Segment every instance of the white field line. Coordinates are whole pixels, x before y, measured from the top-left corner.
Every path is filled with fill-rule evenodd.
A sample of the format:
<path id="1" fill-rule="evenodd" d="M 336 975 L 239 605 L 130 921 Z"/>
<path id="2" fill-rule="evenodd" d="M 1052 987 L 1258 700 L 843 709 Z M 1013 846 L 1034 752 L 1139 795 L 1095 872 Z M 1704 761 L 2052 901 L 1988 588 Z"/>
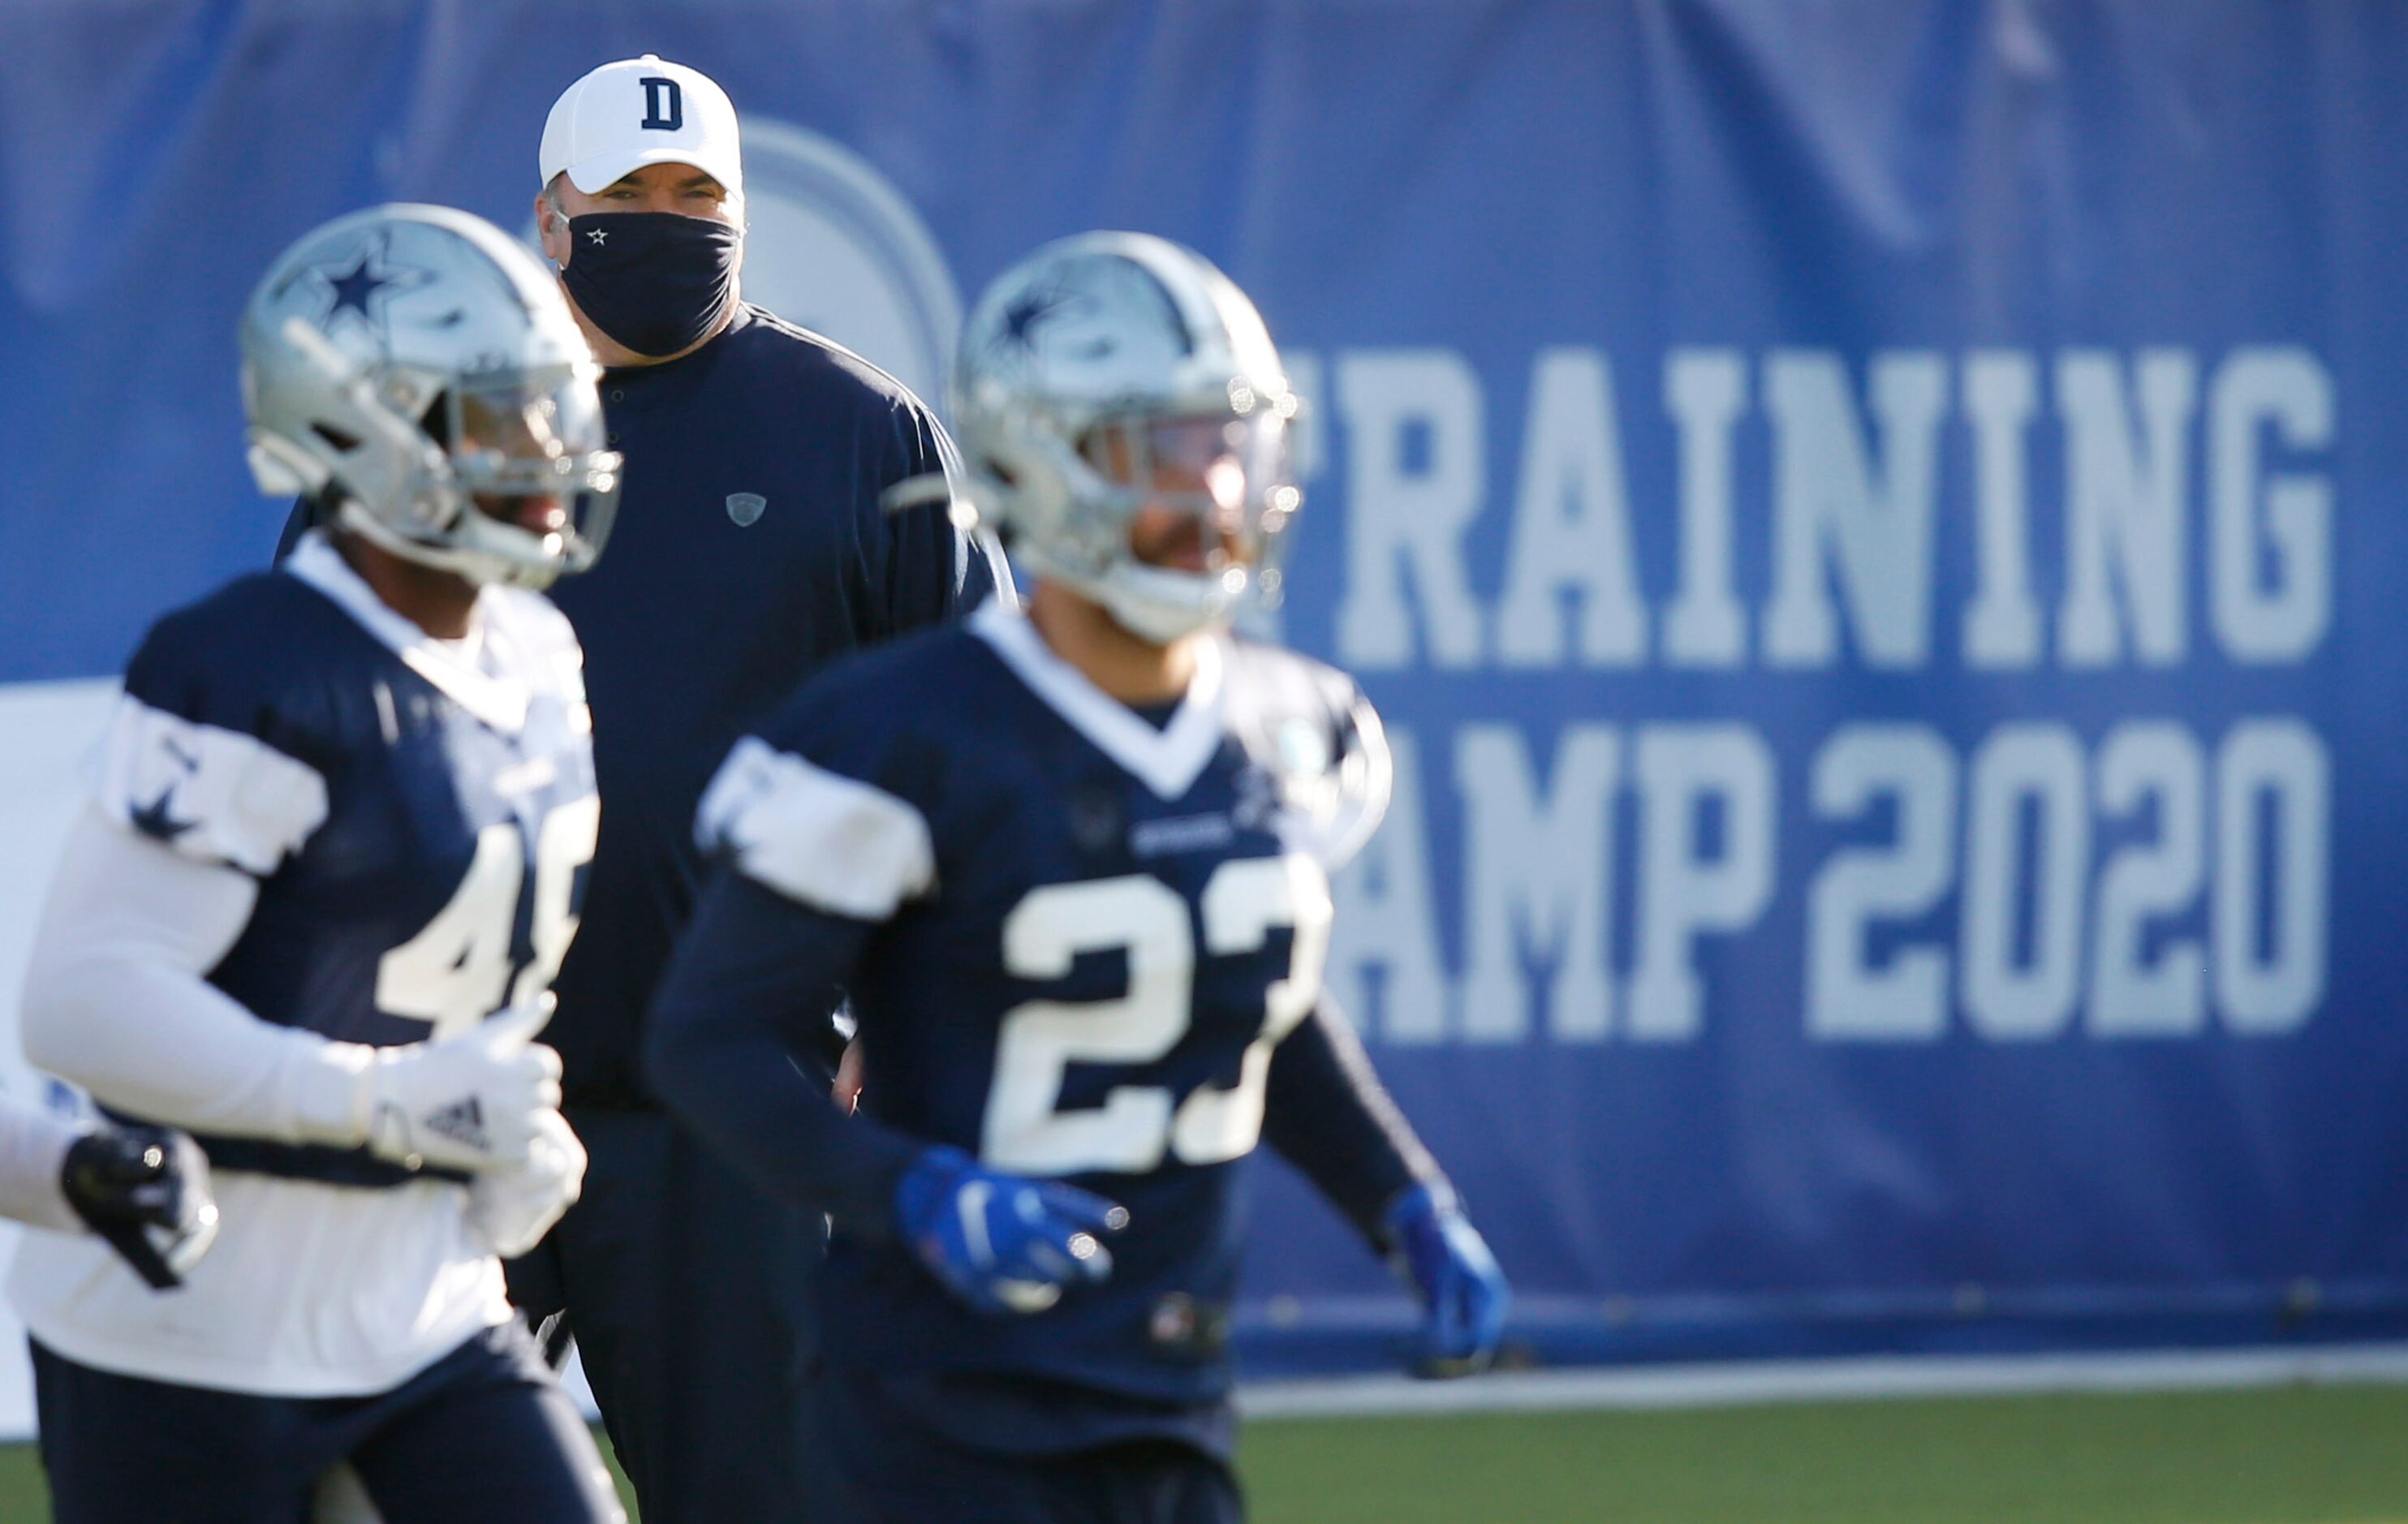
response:
<path id="1" fill-rule="evenodd" d="M 1237 1405 L 1248 1419 L 1594 1409 L 1661 1409 L 1865 1399 L 2243 1389 L 2288 1385 L 2408 1383 L 2408 1343 L 2316 1347 L 1983 1357 L 1878 1357 L 1505 1373 L 1448 1383 L 1385 1375 L 1264 1382 L 1240 1387 Z"/>

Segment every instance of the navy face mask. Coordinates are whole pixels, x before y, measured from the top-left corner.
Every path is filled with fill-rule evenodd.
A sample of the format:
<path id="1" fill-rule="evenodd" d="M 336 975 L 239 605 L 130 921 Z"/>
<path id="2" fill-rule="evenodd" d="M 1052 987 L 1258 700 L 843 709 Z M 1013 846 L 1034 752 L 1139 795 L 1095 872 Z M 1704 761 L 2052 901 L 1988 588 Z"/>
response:
<path id="1" fill-rule="evenodd" d="M 676 354 L 701 340 L 725 313 L 736 292 L 736 269 L 741 236 L 738 228 L 717 221 L 660 212 L 621 212 L 575 216 L 567 223 L 573 250 L 562 277 L 580 310 L 602 333 L 639 356 L 661 357 Z"/>

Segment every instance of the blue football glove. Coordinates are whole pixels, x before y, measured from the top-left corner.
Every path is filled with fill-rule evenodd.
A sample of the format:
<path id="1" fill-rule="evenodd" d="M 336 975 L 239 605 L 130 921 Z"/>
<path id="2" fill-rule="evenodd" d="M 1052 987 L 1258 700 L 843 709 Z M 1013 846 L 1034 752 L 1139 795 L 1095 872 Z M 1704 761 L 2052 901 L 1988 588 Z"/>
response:
<path id="1" fill-rule="evenodd" d="M 896 1187 L 896 1214 L 908 1240 L 924 1265 L 957 1296 L 981 1313 L 1035 1313 L 1053 1306 L 1068 1285 L 1098 1283 L 1110 1275 L 1113 1261 L 1097 1235 L 1121 1230 L 1128 1220 L 1126 1209 L 1093 1193 L 1056 1182 L 986 1170 L 959 1149 L 933 1146 L 920 1154 Z"/>
<path id="2" fill-rule="evenodd" d="M 1383 1225 L 1394 1263 L 1418 1292 L 1426 1317 L 1413 1353 L 1414 1374 L 1434 1376 L 1466 1375 L 1485 1368 L 1498 1349 L 1511 1300 L 1510 1289 L 1489 1247 L 1461 1210 L 1451 1187 L 1420 1185 L 1399 1195 L 1384 1214 Z"/>

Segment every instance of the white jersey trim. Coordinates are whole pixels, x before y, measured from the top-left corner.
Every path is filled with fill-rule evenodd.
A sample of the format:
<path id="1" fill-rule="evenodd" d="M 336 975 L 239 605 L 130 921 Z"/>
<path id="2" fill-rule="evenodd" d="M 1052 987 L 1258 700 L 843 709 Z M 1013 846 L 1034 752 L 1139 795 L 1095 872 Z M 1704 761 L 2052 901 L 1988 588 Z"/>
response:
<path id="1" fill-rule="evenodd" d="M 749 735 L 737 743 L 702 798 L 697 812 L 696 838 L 706 850 L 727 849 L 746 876 L 806 905 L 863 920 L 885 920 L 904 900 L 925 895 L 937 881 L 934 847 L 926 820 L 911 805 L 871 785 L 838 775 Z"/>
<path id="2" fill-rule="evenodd" d="M 996 601 L 982 605 L 967 621 L 969 631 L 988 644 L 1014 675 L 1073 728 L 1164 801 L 1176 800 L 1187 793 L 1219 750 L 1225 732 L 1222 705 L 1225 657 L 1217 638 L 1197 642 L 1196 670 L 1180 706 L 1168 725 L 1158 731 L 1117 700 L 1103 692 L 1080 670 L 1052 651 L 1025 617 Z"/>
<path id="3" fill-rule="evenodd" d="M 320 529 L 305 533 L 280 568 L 328 598 L 423 678 L 494 729 L 514 736 L 524 728 L 532 696 L 528 684 L 515 677 L 487 670 L 474 656 L 494 644 L 489 640 L 471 643 L 465 653 L 437 640 L 387 605 L 359 577 Z M 480 590 L 475 619 L 477 628 L 492 631 L 508 591 L 489 586 Z M 512 652 L 495 651 L 495 661 L 507 661 Z"/>
<path id="4" fill-rule="evenodd" d="M 317 771 L 250 734 L 189 720 L 121 694 L 93 765 L 93 793 L 103 813 L 116 824 L 139 831 L 186 858 L 211 864 L 230 864 L 256 876 L 268 876 L 324 822 L 328 808 L 326 785 Z"/>

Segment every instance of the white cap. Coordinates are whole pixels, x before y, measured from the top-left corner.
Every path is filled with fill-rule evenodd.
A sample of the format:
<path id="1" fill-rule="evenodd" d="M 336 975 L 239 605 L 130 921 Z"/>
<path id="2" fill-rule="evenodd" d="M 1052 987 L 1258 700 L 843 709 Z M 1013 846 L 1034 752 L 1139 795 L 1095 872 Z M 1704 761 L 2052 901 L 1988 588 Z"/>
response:
<path id="1" fill-rule="evenodd" d="M 742 193 L 738 119 L 731 101 L 718 84 L 695 69 L 648 55 L 600 65 L 571 84 L 552 107 L 541 137 L 538 164 L 544 185 L 565 171 L 577 190 L 591 195 L 639 167 L 657 163 L 687 164 L 710 175 L 735 198 Z"/>

